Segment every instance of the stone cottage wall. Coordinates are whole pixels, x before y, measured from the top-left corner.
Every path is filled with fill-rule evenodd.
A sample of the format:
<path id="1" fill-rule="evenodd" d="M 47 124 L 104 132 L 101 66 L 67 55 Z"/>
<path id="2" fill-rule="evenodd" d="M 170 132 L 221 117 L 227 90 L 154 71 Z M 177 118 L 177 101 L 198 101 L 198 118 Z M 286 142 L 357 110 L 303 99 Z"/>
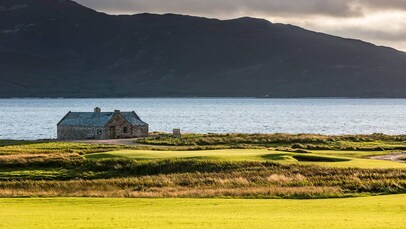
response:
<path id="1" fill-rule="evenodd" d="M 57 129 L 57 138 L 61 140 L 70 140 L 91 139 L 105 139 L 108 137 L 106 136 L 107 132 L 103 127 L 90 127 L 70 126 L 58 126 Z"/>
<path id="2" fill-rule="evenodd" d="M 110 128 L 114 127 L 115 129 L 115 137 L 113 138 L 132 138 L 131 130 L 132 126 L 129 124 L 127 120 L 120 115 L 114 115 L 112 119 L 109 122 L 107 126 L 108 126 L 108 136 L 111 137 L 112 135 L 113 134 L 109 131 L 111 130 Z M 126 129 L 126 133 L 125 131 Z"/>
<path id="3" fill-rule="evenodd" d="M 132 136 L 135 137 L 147 137 L 149 133 L 149 129 L 148 125 L 144 126 L 133 126 L 132 129 Z"/>
<path id="4" fill-rule="evenodd" d="M 110 127 L 114 127 L 115 129 L 115 138 L 130 138 L 143 137 L 147 137 L 148 135 L 148 125 L 144 126 L 132 126 L 125 118 L 120 115 L 115 115 L 112 119 L 107 125 L 108 133 L 109 138 L 111 135 L 110 131 Z M 127 132 L 124 131 L 126 130 Z"/>

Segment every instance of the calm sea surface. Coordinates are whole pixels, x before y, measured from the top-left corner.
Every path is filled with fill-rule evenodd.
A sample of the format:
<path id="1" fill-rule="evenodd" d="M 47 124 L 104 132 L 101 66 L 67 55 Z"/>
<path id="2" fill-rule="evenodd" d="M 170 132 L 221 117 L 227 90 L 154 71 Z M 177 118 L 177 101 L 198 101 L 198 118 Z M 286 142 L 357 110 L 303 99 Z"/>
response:
<path id="1" fill-rule="evenodd" d="M 136 111 L 141 118 L 150 125 L 150 131 L 170 131 L 174 128 L 181 128 L 182 132 L 215 133 L 237 132 L 246 133 L 309 133 L 332 134 L 366 134 L 375 133 L 398 134 L 406 134 L 406 99 L 224 99 L 219 99 L 0 99 L 0 139 L 47 139 L 56 137 L 56 123 L 69 111 L 93 111 L 94 107 L 99 106 L 104 111 L 111 111 L 117 109 L 124 111 Z"/>

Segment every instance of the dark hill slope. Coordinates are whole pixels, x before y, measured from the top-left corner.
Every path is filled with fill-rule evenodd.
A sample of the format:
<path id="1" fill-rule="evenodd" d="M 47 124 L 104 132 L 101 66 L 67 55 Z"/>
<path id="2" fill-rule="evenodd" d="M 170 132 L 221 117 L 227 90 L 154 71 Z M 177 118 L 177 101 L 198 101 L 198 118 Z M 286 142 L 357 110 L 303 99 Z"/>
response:
<path id="1" fill-rule="evenodd" d="M 265 20 L 246 18 L 225 21 L 187 16 L 142 14 L 130 16 L 111 16 L 89 9 L 67 0 L 0 0 L 0 97 L 44 97 L 121 97 L 150 96 L 245 96 L 300 97 L 406 97 L 406 54 L 390 48 L 379 47 L 361 41 L 346 39 L 309 31 L 291 25 L 273 24 Z"/>

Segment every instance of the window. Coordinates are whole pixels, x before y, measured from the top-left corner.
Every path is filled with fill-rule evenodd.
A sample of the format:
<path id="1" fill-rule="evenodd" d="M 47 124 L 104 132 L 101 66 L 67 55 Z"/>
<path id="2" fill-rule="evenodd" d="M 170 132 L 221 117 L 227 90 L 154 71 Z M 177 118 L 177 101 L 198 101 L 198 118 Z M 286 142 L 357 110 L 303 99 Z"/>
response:
<path id="1" fill-rule="evenodd" d="M 102 130 L 101 129 L 97 129 L 97 134 L 100 135 L 102 134 Z"/>
<path id="2" fill-rule="evenodd" d="M 123 133 L 128 133 L 128 127 L 123 127 Z"/>

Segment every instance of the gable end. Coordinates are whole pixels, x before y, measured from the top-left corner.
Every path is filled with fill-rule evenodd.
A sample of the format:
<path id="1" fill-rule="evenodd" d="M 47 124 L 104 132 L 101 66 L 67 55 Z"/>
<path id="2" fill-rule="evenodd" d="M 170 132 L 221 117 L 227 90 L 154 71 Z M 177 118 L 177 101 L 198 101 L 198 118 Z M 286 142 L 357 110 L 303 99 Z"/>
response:
<path id="1" fill-rule="evenodd" d="M 66 118 L 71 112 L 70 110 L 57 124 L 57 126 L 59 126 L 61 122 L 65 119 L 66 119 Z"/>

